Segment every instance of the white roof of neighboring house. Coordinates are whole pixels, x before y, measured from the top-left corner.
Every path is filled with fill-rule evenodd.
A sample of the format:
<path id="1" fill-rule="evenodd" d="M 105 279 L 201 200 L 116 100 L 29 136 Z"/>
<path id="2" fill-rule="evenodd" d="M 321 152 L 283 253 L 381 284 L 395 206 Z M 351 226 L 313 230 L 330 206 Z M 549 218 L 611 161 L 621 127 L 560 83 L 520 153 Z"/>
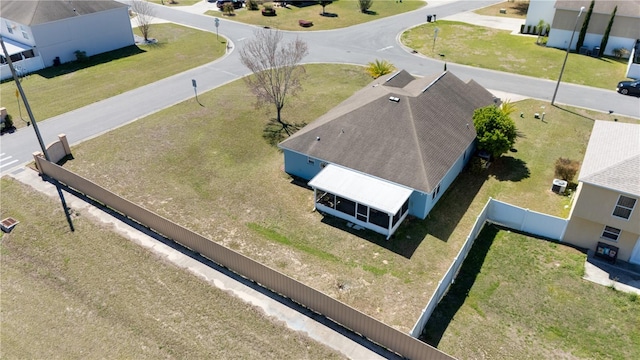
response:
<path id="1" fill-rule="evenodd" d="M 634 195 L 640 196 L 640 124 L 635 124 L 601 121 L 596 121 L 593 128 L 579 176 L 579 181 Z"/>

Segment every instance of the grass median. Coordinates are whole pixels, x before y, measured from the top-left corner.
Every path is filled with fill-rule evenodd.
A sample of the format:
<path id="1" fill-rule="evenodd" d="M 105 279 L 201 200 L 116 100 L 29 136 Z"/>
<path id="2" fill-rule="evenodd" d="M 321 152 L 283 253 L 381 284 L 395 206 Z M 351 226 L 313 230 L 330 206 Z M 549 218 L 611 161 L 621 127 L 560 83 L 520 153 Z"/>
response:
<path id="1" fill-rule="evenodd" d="M 276 359 L 342 359 L 341 355 L 296 331 L 292 331 L 252 306 L 162 259 L 101 225 L 97 225 L 84 213 L 74 215 L 75 232 L 70 232 L 58 200 L 49 198 L 14 180 L 2 178 L 0 184 L 2 191 L 2 217 L 11 216 L 21 221 L 10 234 L 3 234 L 0 243 L 0 262 L 2 323 L 0 357 L 9 359 L 24 358 L 40 359 L 63 358 L 115 358 L 156 359 L 160 358 L 225 359 L 271 358 Z"/>
<path id="2" fill-rule="evenodd" d="M 141 205 L 318 289 L 392 326 L 409 331 L 466 237 L 477 215 L 490 196 L 527 208 L 556 215 L 566 215 L 569 198 L 550 192 L 554 163 L 559 155 L 581 160 L 594 119 L 605 115 L 584 109 L 558 108 L 548 109 L 545 121 L 535 120 L 533 116 L 545 103 L 531 100 L 517 103 L 518 112 L 515 117 L 521 132 L 514 151 L 480 173 L 464 172 L 426 220 L 407 220 L 390 242 L 374 232 L 349 229 L 344 221 L 322 216 L 313 211 L 313 192 L 299 185 L 283 172 L 282 154 L 263 139 L 263 131 L 275 113 L 273 108 L 257 109 L 251 105 L 255 101 L 241 79 L 200 95 L 201 106 L 194 100 L 184 102 L 74 147 L 74 159 L 64 166 Z M 309 76 L 302 81 L 304 90 L 283 108 L 283 120 L 307 124 L 371 81 L 361 67 L 342 65 L 305 65 Z"/>
<path id="3" fill-rule="evenodd" d="M 260 10 L 250 10 L 246 8 L 235 10 L 232 15 L 224 15 L 218 11 L 207 11 L 207 15 L 223 17 L 235 21 L 261 26 L 266 26 L 282 30 L 303 31 L 328 30 L 347 27 L 415 10 L 425 6 L 427 2 L 418 0 L 411 0 L 400 2 L 388 1 L 374 1 L 372 6 L 367 13 L 360 12 L 358 1 L 350 0 L 339 0 L 327 5 L 323 15 L 322 8 L 317 2 L 310 1 L 299 4 L 288 4 L 286 8 L 282 7 L 275 7 L 276 16 L 263 16 L 261 11 L 264 7 L 260 5 Z M 303 27 L 299 24 L 299 20 L 304 20 L 312 22 L 313 26 Z"/>
<path id="4" fill-rule="evenodd" d="M 438 22 L 427 23 L 408 30 L 401 35 L 401 43 L 425 56 L 459 64 L 546 79 L 557 80 L 566 54 L 566 50 L 546 47 L 536 44 L 537 35 L 512 35 L 510 31 L 489 28 L 460 22 L 439 20 Z M 571 53 L 567 61 L 562 80 L 565 82 L 611 90 L 615 89 L 618 82 L 626 78 L 625 74 L 628 60 L 606 56 L 598 58 Z M 437 28 L 437 36 L 434 42 L 434 35 Z"/>
<path id="5" fill-rule="evenodd" d="M 226 46 L 223 39 L 217 40 L 215 34 L 172 24 L 152 24 L 150 37 L 158 39 L 158 43 L 154 44 L 130 46 L 122 49 L 90 57 L 84 62 L 70 62 L 57 67 L 50 67 L 29 75 L 21 80 L 21 84 L 27 97 L 35 118 L 39 121 L 61 114 L 122 93 L 215 60 L 225 54 Z M 16 127 L 22 127 L 27 124 L 19 118 L 28 119 L 28 115 L 22 101 L 16 98 L 17 87 L 13 81 L 0 83 L 0 96 L 3 105 L 12 116 Z"/>

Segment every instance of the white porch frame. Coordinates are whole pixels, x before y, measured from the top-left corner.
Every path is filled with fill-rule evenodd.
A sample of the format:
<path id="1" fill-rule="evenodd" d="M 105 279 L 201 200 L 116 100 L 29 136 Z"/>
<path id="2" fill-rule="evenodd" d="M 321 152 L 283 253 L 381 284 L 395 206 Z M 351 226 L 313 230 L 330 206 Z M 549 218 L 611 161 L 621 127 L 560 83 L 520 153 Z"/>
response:
<path id="1" fill-rule="evenodd" d="M 413 190 L 402 186 L 342 167 L 330 163 L 308 183 L 314 190 L 314 206 L 316 210 L 350 221 L 356 224 L 387 236 L 387 240 L 391 237 L 408 214 L 408 200 Z M 372 209 L 387 215 L 389 224 L 385 227 L 370 222 Z M 339 197 L 354 203 L 353 215 L 340 211 L 335 197 Z M 318 191 L 332 195 L 334 200 L 326 203 L 318 202 Z M 366 214 L 360 213 L 364 220 L 358 218 L 358 206 L 367 206 Z"/>

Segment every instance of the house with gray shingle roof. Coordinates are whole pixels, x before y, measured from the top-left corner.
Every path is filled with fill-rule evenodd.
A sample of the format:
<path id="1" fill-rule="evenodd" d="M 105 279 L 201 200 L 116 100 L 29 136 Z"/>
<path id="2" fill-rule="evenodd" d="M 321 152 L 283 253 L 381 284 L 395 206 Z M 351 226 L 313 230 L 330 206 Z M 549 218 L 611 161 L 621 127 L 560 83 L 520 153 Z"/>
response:
<path id="1" fill-rule="evenodd" d="M 90 56 L 135 44 L 127 5 L 113 0 L 78 1 L 72 0 L 1 0 L 0 5 L 0 32 L 8 52 L 16 68 L 26 73 L 38 70 L 52 65 L 76 60 L 75 51 L 83 51 Z M 5 79 L 11 76 L 6 64 L 6 60 L 2 53 L 1 78 Z"/>
<path id="2" fill-rule="evenodd" d="M 602 121 L 595 121 L 578 179 L 578 184 L 563 241 L 596 251 L 600 249 L 616 249 L 615 258 L 640 264 L 640 214 L 638 201 L 640 197 L 640 124 L 632 124 Z M 599 242 L 607 246 L 598 246 Z"/>
<path id="3" fill-rule="evenodd" d="M 463 169 L 474 153 L 476 134 L 472 119 L 474 110 L 497 102 L 493 95 L 473 80 L 466 83 L 449 72 L 428 77 L 418 78 L 403 70 L 377 79 L 278 145 L 284 152 L 285 172 L 308 181 L 315 193 L 315 206 L 319 211 L 336 216 L 391 237 L 407 214 L 424 219 L 443 194 Z"/>

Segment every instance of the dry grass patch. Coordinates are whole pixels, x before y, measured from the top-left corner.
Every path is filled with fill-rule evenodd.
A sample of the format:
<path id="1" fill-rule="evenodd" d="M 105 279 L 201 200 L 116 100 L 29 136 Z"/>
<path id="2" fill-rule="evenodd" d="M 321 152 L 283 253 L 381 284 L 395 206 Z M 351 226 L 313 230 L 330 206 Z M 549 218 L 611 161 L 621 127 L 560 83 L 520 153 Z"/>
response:
<path id="1" fill-rule="evenodd" d="M 526 17 L 529 5 L 529 0 L 510 0 L 479 9 L 474 11 L 476 13 L 480 15 L 493 16 L 526 19 Z M 501 13 L 502 9 L 506 10 L 506 13 Z"/>
<path id="2" fill-rule="evenodd" d="M 245 359 L 249 358 L 306 359 L 343 358 L 339 354 L 280 324 L 246 303 L 157 257 L 153 254 L 76 213 L 74 221 L 76 232 L 70 233 L 59 203 L 15 181 L 3 178 L 0 183 L 2 190 L 2 217 L 13 216 L 21 222 L 10 234 L 3 234 L 0 244 L 0 272 L 2 283 L 0 302 L 2 324 L 0 358 L 90 358 L 95 357 L 149 359 L 168 358 L 186 358 Z"/>
<path id="3" fill-rule="evenodd" d="M 284 172 L 282 154 L 262 138 L 263 129 L 274 114 L 273 108 L 255 109 L 252 105 L 253 99 L 241 80 L 199 96 L 204 108 L 190 100 L 81 144 L 73 149 L 75 160 L 64 165 L 125 197 L 271 267 L 275 268 L 384 322 L 405 331 L 409 331 L 466 237 L 476 217 L 490 196 L 531 209 L 556 215 L 563 215 L 570 199 L 550 192 L 555 160 L 560 156 L 581 159 L 596 113 L 575 109 L 568 111 L 557 108 L 547 110 L 547 122 L 533 121 L 531 113 L 545 103 L 534 101 L 518 103 L 516 107 L 527 115 L 517 119 L 522 135 L 516 144 L 517 152 L 510 153 L 482 173 L 464 172 L 425 221 L 408 219 L 390 241 L 370 231 L 356 231 L 345 226 L 345 222 L 313 212 L 313 192 L 297 184 Z M 308 76 L 303 82 L 304 90 L 283 109 L 283 120 L 305 123 L 315 119 L 368 83 L 370 79 L 360 66 L 306 65 Z"/>

